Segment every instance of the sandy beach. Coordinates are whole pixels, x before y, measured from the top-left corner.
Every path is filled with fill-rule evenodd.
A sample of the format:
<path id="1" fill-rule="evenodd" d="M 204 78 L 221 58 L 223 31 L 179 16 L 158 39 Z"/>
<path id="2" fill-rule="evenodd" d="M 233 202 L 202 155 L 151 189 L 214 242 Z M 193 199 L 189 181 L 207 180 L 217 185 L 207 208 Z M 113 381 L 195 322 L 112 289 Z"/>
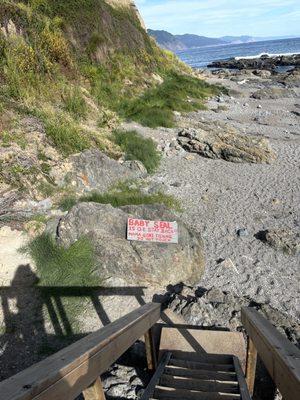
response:
<path id="1" fill-rule="evenodd" d="M 180 199 L 183 205 L 182 218 L 202 234 L 205 243 L 207 264 L 204 278 L 199 282 L 200 286 L 207 288 L 214 286 L 237 295 L 249 296 L 255 301 L 268 304 L 294 318 L 299 319 L 299 268 L 300 254 L 288 254 L 270 246 L 257 238 L 260 232 L 270 229 L 284 229 L 292 231 L 298 236 L 300 232 L 300 130 L 299 124 L 300 98 L 299 80 L 295 79 L 288 87 L 281 85 L 282 76 L 278 75 L 266 79 L 258 77 L 247 71 L 213 75 L 207 72 L 204 77 L 211 83 L 221 84 L 230 89 L 229 95 L 211 99 L 207 105 L 209 111 L 201 111 L 184 116 L 177 115 L 179 127 L 194 127 L 198 122 L 223 124 L 235 128 L 242 134 L 266 138 L 277 155 L 276 161 L 271 164 L 234 163 L 223 160 L 209 159 L 180 150 L 170 150 L 170 143 L 176 143 L 178 129 L 155 129 L 143 128 L 135 124 L 126 124 L 126 128 L 134 128 L 145 135 L 154 138 L 165 151 L 162 167 L 150 180 L 160 185 L 169 193 Z M 284 88 L 284 96 L 274 99 L 265 98 L 259 99 L 250 98 L 252 94 L 261 89 Z M 292 93 L 294 97 L 285 97 Z"/>

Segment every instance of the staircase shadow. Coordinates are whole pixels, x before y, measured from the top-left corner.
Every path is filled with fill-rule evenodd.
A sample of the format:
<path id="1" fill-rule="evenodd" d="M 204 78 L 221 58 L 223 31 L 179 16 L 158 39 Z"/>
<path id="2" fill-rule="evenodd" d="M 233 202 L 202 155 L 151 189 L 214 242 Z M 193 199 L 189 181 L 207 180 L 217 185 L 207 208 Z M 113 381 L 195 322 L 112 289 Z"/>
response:
<path id="1" fill-rule="evenodd" d="M 77 286 L 67 287 L 39 286 L 39 279 L 29 265 L 19 265 L 10 286 L 0 286 L 1 310 L 4 325 L 0 329 L 0 381 L 6 379 L 91 333 L 87 332 L 82 333 L 74 332 L 64 301 L 71 298 L 82 299 L 88 299 L 89 303 L 99 319 L 99 327 L 109 324 L 111 320 L 102 303 L 100 297 L 124 296 L 124 299 L 132 297 L 136 300 L 137 306 L 145 304 L 143 299 L 145 287 L 104 287 L 100 286 L 88 287 Z M 82 311 L 78 309 L 78 315 Z"/>

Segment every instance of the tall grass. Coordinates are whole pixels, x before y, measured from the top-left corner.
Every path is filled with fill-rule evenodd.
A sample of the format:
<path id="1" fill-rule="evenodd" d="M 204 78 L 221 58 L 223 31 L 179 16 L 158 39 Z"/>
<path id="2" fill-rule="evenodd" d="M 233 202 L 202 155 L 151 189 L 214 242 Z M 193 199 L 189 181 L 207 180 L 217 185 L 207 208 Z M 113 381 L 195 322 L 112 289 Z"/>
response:
<path id="1" fill-rule="evenodd" d="M 79 202 L 93 202 L 103 204 L 110 204 L 114 207 L 119 207 L 127 205 L 162 204 L 171 209 L 174 209 L 180 211 L 181 209 L 179 201 L 172 196 L 161 192 L 155 193 L 143 193 L 140 188 L 132 188 L 125 183 L 117 185 L 117 187 L 103 194 L 96 192 L 92 192 L 77 199 L 73 196 L 64 197 L 60 204 L 60 208 L 64 211 L 69 211 L 73 206 Z"/>
<path id="2" fill-rule="evenodd" d="M 163 204 L 169 208 L 173 208 L 178 209 L 180 204 L 171 196 L 163 193 L 148 194 L 144 194 L 138 189 L 128 189 L 128 188 L 121 191 L 115 191 L 102 194 L 95 192 L 89 194 L 80 198 L 80 202 L 94 202 L 104 204 L 110 204 L 114 207 L 119 207 L 127 205 L 132 205 Z"/>
<path id="3" fill-rule="evenodd" d="M 64 326 L 66 337 L 75 333 L 83 333 L 78 318 L 90 305 L 89 299 L 84 295 L 79 297 L 80 293 L 80 287 L 86 288 L 100 285 L 101 281 L 94 273 L 96 267 L 94 249 L 92 244 L 87 238 L 83 237 L 67 248 L 58 245 L 55 240 L 48 234 L 42 234 L 34 239 L 22 250 L 30 255 L 36 266 L 39 279 L 39 285 L 48 287 L 51 294 L 51 287 L 53 287 L 53 296 L 57 295 L 56 290 L 57 287 L 78 287 L 76 297 L 60 297 L 65 312 L 68 323 L 68 327 Z"/>
<path id="4" fill-rule="evenodd" d="M 125 153 L 126 160 L 137 160 L 142 162 L 146 168 L 149 173 L 153 172 L 159 167 L 161 156 L 154 141 L 150 138 L 145 138 L 139 134 L 135 131 L 115 131 L 113 135 L 113 139 L 117 145 L 119 145 Z"/>
<path id="5" fill-rule="evenodd" d="M 62 116 L 50 118 L 45 120 L 45 129 L 47 137 L 51 139 L 53 143 L 63 154 L 67 156 L 74 153 L 80 152 L 91 147 L 91 144 L 88 137 L 85 134 L 80 128 L 70 121 L 67 120 Z"/>
<path id="6" fill-rule="evenodd" d="M 145 126 L 154 128 L 159 126 L 166 127 L 173 127 L 175 124 L 174 111 L 187 112 L 205 108 L 203 100 L 210 96 L 218 94 L 222 89 L 214 85 L 210 85 L 204 81 L 191 76 L 174 73 L 170 73 L 166 75 L 164 83 L 146 91 L 140 97 L 123 101 L 121 107 L 121 111 L 126 118 L 134 120 Z"/>
<path id="7" fill-rule="evenodd" d="M 32 240 L 24 250 L 31 256 L 35 263 L 40 280 L 40 284 L 44 286 L 90 286 L 99 283 L 97 278 L 93 274 L 95 267 L 94 249 L 90 241 L 86 238 L 82 238 L 73 244 L 69 248 L 65 248 L 57 244 L 55 240 L 48 234 L 43 234 Z"/>
<path id="8" fill-rule="evenodd" d="M 74 118 L 74 119 L 78 120 L 86 117 L 88 109 L 87 106 L 86 102 L 79 88 L 75 87 L 68 91 L 62 96 L 65 110 L 71 114 Z"/>

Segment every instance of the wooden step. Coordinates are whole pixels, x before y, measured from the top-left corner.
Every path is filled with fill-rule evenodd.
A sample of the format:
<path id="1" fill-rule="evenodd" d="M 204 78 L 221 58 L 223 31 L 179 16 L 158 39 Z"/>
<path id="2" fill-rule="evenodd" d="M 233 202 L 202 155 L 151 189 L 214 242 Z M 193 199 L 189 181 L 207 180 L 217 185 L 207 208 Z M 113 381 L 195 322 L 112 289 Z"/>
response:
<path id="1" fill-rule="evenodd" d="M 175 399 L 182 400 L 241 400 L 240 394 L 213 393 L 209 393 L 189 390 L 168 388 L 157 386 L 154 392 L 153 399 L 171 400 Z"/>
<path id="2" fill-rule="evenodd" d="M 179 359 L 177 360 L 191 361 L 201 363 L 211 364 L 228 365 L 233 365 L 233 356 L 231 355 L 216 354 L 202 353 L 188 352 L 184 352 L 176 350 L 172 350 L 172 358 Z"/>
<path id="3" fill-rule="evenodd" d="M 168 375 L 186 377 L 198 379 L 212 380 L 216 380 L 228 382 L 230 381 L 237 382 L 237 377 L 235 372 L 223 372 L 207 370 L 180 368 L 168 365 L 164 370 L 164 374 Z"/>
<path id="4" fill-rule="evenodd" d="M 206 362 L 218 364 L 232 364 L 232 360 L 231 355 L 238 357 L 243 368 L 245 366 L 246 358 L 246 346 L 243 333 L 239 332 L 217 331 L 199 329 L 199 327 L 194 327 L 181 325 L 165 327 L 162 328 L 160 344 L 160 352 L 161 354 L 166 351 L 171 351 L 175 358 L 199 362 Z"/>
<path id="5" fill-rule="evenodd" d="M 202 363 L 194 361 L 193 361 L 181 359 L 177 359 L 173 357 L 172 357 L 169 363 L 169 365 L 177 367 L 185 368 L 190 369 L 213 371 L 222 371 L 233 372 L 234 368 L 233 364 L 224 364 Z"/>
<path id="6" fill-rule="evenodd" d="M 172 388 L 185 389 L 203 392 L 217 392 L 237 394 L 239 393 L 239 388 L 238 383 L 230 382 L 223 382 L 215 380 L 215 381 L 200 379 L 178 376 L 172 376 L 163 374 L 160 379 L 159 386 L 169 387 Z"/>

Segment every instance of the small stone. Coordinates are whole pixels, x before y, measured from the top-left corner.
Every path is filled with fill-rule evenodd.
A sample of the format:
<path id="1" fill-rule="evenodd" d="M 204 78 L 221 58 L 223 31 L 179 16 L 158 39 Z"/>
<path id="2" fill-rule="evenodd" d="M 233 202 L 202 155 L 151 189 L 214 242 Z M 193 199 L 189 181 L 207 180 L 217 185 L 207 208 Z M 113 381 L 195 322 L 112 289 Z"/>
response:
<path id="1" fill-rule="evenodd" d="M 186 160 L 191 161 L 195 159 L 195 156 L 193 155 L 187 155 L 185 158 Z"/>
<path id="2" fill-rule="evenodd" d="M 210 302 L 215 303 L 224 303 L 225 299 L 225 294 L 219 289 L 215 287 L 213 287 L 213 288 L 206 292 L 206 293 L 204 296 L 204 298 Z"/>
<path id="3" fill-rule="evenodd" d="M 237 235 L 240 237 L 244 237 L 249 235 L 249 234 L 246 228 L 242 228 L 242 229 L 237 230 Z"/>
<path id="4" fill-rule="evenodd" d="M 195 291 L 192 287 L 186 286 L 184 286 L 180 294 L 181 294 L 181 296 L 188 298 L 194 298 L 195 296 Z"/>
<path id="5" fill-rule="evenodd" d="M 263 106 L 259 104 L 257 107 L 259 109 L 263 108 L 261 107 Z"/>
<path id="6" fill-rule="evenodd" d="M 279 205 L 281 203 L 279 199 L 278 198 L 274 198 L 272 201 L 272 204 L 275 205 Z"/>
<path id="7" fill-rule="evenodd" d="M 177 188 L 181 186 L 182 185 L 181 182 L 176 181 L 176 182 L 171 183 L 170 186 L 174 187 L 178 187 Z"/>

